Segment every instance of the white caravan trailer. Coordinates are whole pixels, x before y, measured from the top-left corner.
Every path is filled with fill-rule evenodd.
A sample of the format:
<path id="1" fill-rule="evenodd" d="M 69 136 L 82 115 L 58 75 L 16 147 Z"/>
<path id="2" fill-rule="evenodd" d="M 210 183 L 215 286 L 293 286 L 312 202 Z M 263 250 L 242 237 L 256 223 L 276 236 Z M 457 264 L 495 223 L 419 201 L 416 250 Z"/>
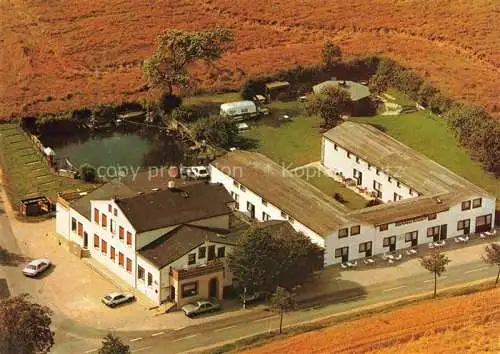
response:
<path id="1" fill-rule="evenodd" d="M 257 107 L 253 101 L 240 101 L 236 102 L 225 103 L 220 106 L 220 115 L 230 117 L 238 120 L 242 120 L 249 117 L 257 117 L 258 113 Z"/>

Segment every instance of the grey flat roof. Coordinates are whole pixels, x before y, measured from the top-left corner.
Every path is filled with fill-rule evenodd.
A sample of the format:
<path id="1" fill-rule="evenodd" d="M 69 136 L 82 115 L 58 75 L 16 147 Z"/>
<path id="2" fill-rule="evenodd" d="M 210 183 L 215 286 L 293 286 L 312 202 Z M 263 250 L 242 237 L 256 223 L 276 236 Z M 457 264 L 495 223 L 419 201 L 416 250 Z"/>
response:
<path id="1" fill-rule="evenodd" d="M 326 132 L 323 136 L 374 166 L 379 168 L 408 186 L 425 195 L 434 195 L 466 191 L 470 194 L 489 195 L 484 190 L 418 152 L 403 144 L 372 126 L 368 124 L 361 124 L 347 121 Z"/>
<path id="2" fill-rule="evenodd" d="M 342 88 L 346 90 L 350 93 L 351 99 L 353 101 L 357 101 L 369 96 L 370 96 L 370 91 L 368 86 L 355 82 L 351 81 L 333 80 L 329 80 L 313 86 L 313 92 L 316 94 L 320 94 L 323 89 L 330 86 L 334 86 Z"/>

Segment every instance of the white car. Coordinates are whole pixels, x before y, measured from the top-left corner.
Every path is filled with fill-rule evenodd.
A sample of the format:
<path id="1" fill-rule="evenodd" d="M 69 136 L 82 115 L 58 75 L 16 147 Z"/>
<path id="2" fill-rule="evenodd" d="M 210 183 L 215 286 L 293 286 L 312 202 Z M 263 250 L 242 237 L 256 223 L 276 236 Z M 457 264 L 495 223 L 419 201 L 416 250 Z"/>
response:
<path id="1" fill-rule="evenodd" d="M 208 169 L 204 166 L 191 166 L 193 167 L 188 167 L 184 170 L 186 175 L 189 177 L 196 179 L 201 179 L 208 178 L 209 174 Z"/>
<path id="2" fill-rule="evenodd" d="M 47 259 L 37 259 L 32 261 L 25 266 L 23 270 L 23 273 L 25 276 L 34 277 L 40 274 L 46 270 L 51 266 L 51 261 Z"/>
<path id="3" fill-rule="evenodd" d="M 130 302 L 135 300 L 135 296 L 133 294 L 129 293 L 115 292 L 113 292 L 108 294 L 102 298 L 102 302 L 106 305 L 112 308 L 113 308 L 119 305 Z"/>
<path id="4" fill-rule="evenodd" d="M 187 317 L 193 317 L 200 314 L 220 310 L 220 305 L 217 301 L 206 299 L 208 300 L 200 300 L 193 303 L 187 304 L 181 308 Z"/>

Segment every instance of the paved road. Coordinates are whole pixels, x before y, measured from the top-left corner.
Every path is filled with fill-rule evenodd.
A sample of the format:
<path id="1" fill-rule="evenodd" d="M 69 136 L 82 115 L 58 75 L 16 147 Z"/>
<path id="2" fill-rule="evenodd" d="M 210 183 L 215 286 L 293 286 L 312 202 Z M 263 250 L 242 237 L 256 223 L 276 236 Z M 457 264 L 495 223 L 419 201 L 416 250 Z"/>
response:
<path id="1" fill-rule="evenodd" d="M 194 350 L 250 335 L 277 328 L 279 321 L 276 314 L 263 310 L 249 312 L 248 314 L 211 323 L 196 325 L 197 320 L 193 319 L 193 325 L 176 331 L 158 331 L 117 333 L 130 345 L 133 352 L 158 353 L 177 353 Z M 429 273 L 380 284 L 363 289 L 353 289 L 341 293 L 334 303 L 310 307 L 285 315 L 284 325 L 291 325 L 305 322 L 320 318 L 344 311 L 416 294 L 432 291 L 433 287 L 433 280 Z M 450 268 L 448 272 L 442 276 L 438 282 L 438 287 L 446 287 L 496 276 L 496 269 L 485 265 L 480 260 Z M 72 344 L 68 342 L 64 348 L 74 353 L 94 353 L 98 348 L 90 346 L 84 347 L 81 342 Z"/>

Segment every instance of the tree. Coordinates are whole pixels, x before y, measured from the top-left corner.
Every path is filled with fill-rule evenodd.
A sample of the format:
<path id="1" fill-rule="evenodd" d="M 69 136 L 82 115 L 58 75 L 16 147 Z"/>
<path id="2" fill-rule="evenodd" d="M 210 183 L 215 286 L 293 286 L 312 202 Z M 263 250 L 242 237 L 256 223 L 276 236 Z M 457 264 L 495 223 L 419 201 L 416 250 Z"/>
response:
<path id="1" fill-rule="evenodd" d="M 54 332 L 50 330 L 52 312 L 48 307 L 29 301 L 29 294 L 23 294 L 18 296 L 0 301 L 0 353 L 11 354 L 30 354 L 35 353 L 40 354 L 49 352 L 54 343 Z"/>
<path id="2" fill-rule="evenodd" d="M 282 329 L 283 317 L 284 313 L 289 311 L 295 308 L 295 294 L 291 293 L 282 287 L 277 287 L 276 291 L 271 295 L 271 299 L 272 309 L 280 314 L 280 322 L 279 333 L 282 334 Z"/>
<path id="3" fill-rule="evenodd" d="M 440 252 L 436 250 L 430 254 L 423 257 L 420 261 L 421 264 L 425 269 L 434 274 L 434 293 L 433 297 L 436 297 L 437 291 L 437 277 L 442 275 L 441 274 L 446 271 L 447 265 L 450 261 L 446 255 L 440 253 Z"/>
<path id="4" fill-rule="evenodd" d="M 229 257 L 230 268 L 242 288 L 246 287 L 250 293 L 257 291 L 274 291 L 278 285 L 290 289 L 302 283 L 311 277 L 312 273 L 323 266 L 323 250 L 311 242 L 309 238 L 297 232 L 287 223 L 283 223 L 283 225 L 271 231 L 260 227 L 251 228 L 241 238 L 238 245 Z"/>
<path id="5" fill-rule="evenodd" d="M 190 32 L 179 30 L 168 30 L 163 32 L 158 35 L 156 43 L 156 49 L 152 56 L 144 61 L 142 65 L 143 76 L 149 81 L 152 86 L 163 88 L 167 94 L 172 94 L 174 86 L 181 86 L 185 87 L 189 85 L 190 78 L 188 72 L 188 65 L 199 61 L 212 62 L 220 58 L 222 54 L 233 40 L 233 33 L 226 29 L 215 28 L 196 32 Z"/>
<path id="6" fill-rule="evenodd" d="M 129 354 L 130 350 L 129 346 L 122 343 L 119 337 L 113 336 L 112 334 L 108 334 L 103 340 L 102 343 L 102 347 L 99 349 L 98 354 Z"/>
<path id="7" fill-rule="evenodd" d="M 231 148 L 235 143 L 238 136 L 238 129 L 234 120 L 228 117 L 221 116 L 217 115 L 218 116 L 212 116 L 198 120 L 194 126 L 194 132 L 197 138 L 206 139 L 210 145 L 211 144 L 224 148 Z"/>
<path id="8" fill-rule="evenodd" d="M 493 266 L 495 265 L 498 267 L 498 271 L 496 279 L 495 284 L 498 284 L 500 276 L 500 244 L 498 243 L 493 243 L 491 244 L 486 246 L 485 249 L 485 253 L 482 257 L 482 258 L 484 262 Z"/>
<path id="9" fill-rule="evenodd" d="M 83 181 L 87 182 L 91 182 L 95 181 L 97 177 L 97 173 L 95 168 L 89 164 L 85 163 L 80 166 L 80 177 Z"/>
<path id="10" fill-rule="evenodd" d="M 326 67 L 332 67 L 340 62 L 341 58 L 341 50 L 339 46 L 335 44 L 330 41 L 326 41 L 322 50 L 321 54 L 321 58 L 323 62 Z"/>
<path id="11" fill-rule="evenodd" d="M 178 96 L 166 93 L 165 93 L 161 95 L 159 103 L 159 108 L 162 110 L 163 114 L 170 114 L 174 109 L 179 108 L 182 104 L 182 99 Z"/>
<path id="12" fill-rule="evenodd" d="M 306 113 L 310 115 L 313 114 L 319 114 L 323 121 L 322 124 L 322 128 L 329 129 L 339 124 L 342 120 L 340 115 L 350 113 L 352 107 L 352 103 L 349 92 L 337 86 L 329 86 L 324 88 L 320 94 L 314 96 L 306 103 L 305 108 Z"/>

